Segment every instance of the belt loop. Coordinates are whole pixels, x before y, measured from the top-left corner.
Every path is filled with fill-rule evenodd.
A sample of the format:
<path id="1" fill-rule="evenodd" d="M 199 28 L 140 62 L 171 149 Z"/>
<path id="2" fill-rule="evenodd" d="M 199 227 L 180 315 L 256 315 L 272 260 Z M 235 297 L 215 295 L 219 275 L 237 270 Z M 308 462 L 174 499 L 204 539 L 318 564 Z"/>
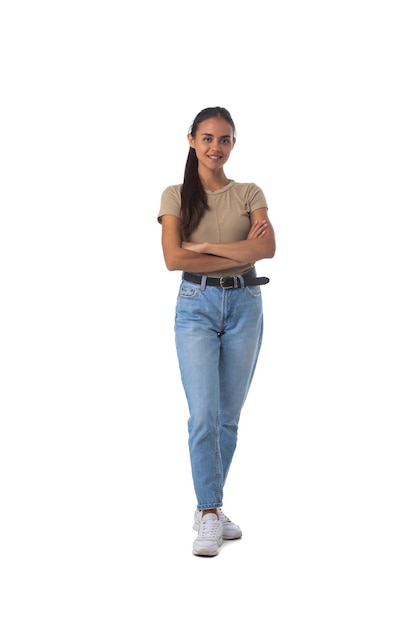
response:
<path id="1" fill-rule="evenodd" d="M 207 276 L 205 275 L 204 274 L 201 278 L 201 282 L 199 287 L 201 290 L 205 290 L 206 286 Z"/>
<path id="2" fill-rule="evenodd" d="M 240 274 L 236 276 L 237 280 L 238 278 L 240 282 L 240 288 L 244 288 L 245 286 L 245 282 L 243 276 Z"/>

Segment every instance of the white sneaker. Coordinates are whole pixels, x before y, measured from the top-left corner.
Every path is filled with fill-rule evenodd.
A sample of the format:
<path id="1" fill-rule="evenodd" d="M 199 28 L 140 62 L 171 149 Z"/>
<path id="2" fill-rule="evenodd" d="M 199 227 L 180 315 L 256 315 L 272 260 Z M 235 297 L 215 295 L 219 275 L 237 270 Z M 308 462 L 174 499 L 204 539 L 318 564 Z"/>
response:
<path id="1" fill-rule="evenodd" d="M 221 508 L 218 508 L 217 510 L 220 520 L 222 524 L 222 538 L 226 540 L 238 539 L 242 537 L 242 532 L 239 526 L 233 523 L 223 512 Z M 202 511 L 196 510 L 194 517 L 194 521 L 193 530 L 199 530 L 201 520 L 202 516 Z"/>
<path id="2" fill-rule="evenodd" d="M 223 540 L 222 535 L 222 523 L 213 512 L 201 517 L 198 528 L 199 532 L 197 538 L 194 542 L 193 547 L 193 554 L 199 556 L 216 556 L 218 553 L 218 549 Z"/>

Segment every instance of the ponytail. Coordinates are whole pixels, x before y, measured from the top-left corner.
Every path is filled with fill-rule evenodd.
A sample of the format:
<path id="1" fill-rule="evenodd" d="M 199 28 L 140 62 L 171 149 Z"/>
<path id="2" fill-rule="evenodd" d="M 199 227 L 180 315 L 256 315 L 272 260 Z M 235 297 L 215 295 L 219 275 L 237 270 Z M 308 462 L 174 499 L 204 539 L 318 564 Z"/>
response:
<path id="1" fill-rule="evenodd" d="M 194 149 L 190 147 L 185 167 L 184 176 L 181 193 L 181 232 L 183 240 L 187 241 L 191 234 L 198 226 L 205 212 L 208 208 L 207 194 L 204 189 L 198 174 L 198 160 Z M 211 107 L 202 110 L 195 118 L 189 132 L 194 138 L 200 123 L 207 119 L 214 117 L 224 118 L 231 126 L 235 135 L 235 126 L 230 114 L 227 110 L 222 107 Z"/>

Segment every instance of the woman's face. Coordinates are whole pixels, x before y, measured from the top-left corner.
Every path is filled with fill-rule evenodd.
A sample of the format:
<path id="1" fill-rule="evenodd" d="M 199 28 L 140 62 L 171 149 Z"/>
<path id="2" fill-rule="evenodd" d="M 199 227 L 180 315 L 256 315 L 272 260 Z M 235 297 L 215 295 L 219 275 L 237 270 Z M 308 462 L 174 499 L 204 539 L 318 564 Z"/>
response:
<path id="1" fill-rule="evenodd" d="M 194 137 L 189 134 L 188 138 L 190 146 L 195 149 L 196 155 L 199 162 L 199 167 L 202 166 L 214 172 L 221 169 L 228 159 L 235 143 L 232 126 L 222 118 L 214 117 L 205 120 L 200 123 Z"/>

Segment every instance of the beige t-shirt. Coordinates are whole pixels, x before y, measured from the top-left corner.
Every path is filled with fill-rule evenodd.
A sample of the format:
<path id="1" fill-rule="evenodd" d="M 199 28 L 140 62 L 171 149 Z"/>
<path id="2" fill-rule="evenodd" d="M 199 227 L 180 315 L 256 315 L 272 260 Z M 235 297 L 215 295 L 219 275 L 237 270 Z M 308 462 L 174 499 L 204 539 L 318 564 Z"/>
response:
<path id="1" fill-rule="evenodd" d="M 254 183 L 238 183 L 231 181 L 224 187 L 214 192 L 206 191 L 209 209 L 205 212 L 196 230 L 190 235 L 189 242 L 207 242 L 216 243 L 240 241 L 247 238 L 250 228 L 250 214 L 257 209 L 267 208 L 265 196 L 261 189 Z M 158 221 L 161 222 L 161 216 L 168 214 L 180 217 L 181 197 L 181 184 L 166 187 L 162 194 L 160 210 L 158 216 Z M 243 273 L 254 266 L 250 264 L 226 270 L 222 272 L 214 272 L 209 275 L 213 276 L 231 275 Z"/>

